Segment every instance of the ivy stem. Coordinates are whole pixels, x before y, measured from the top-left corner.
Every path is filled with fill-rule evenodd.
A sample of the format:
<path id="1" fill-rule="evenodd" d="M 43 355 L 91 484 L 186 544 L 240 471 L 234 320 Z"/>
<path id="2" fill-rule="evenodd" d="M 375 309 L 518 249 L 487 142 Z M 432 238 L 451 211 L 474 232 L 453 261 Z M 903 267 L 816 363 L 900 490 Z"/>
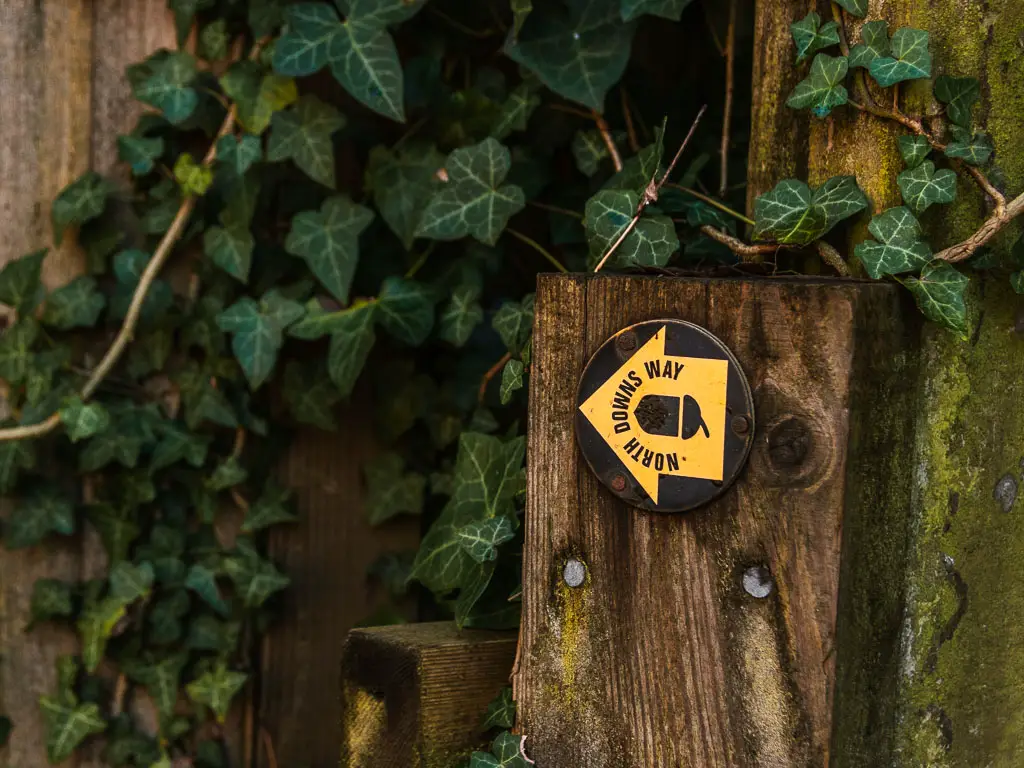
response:
<path id="1" fill-rule="evenodd" d="M 745 262 L 752 263 L 759 263 L 764 261 L 763 256 L 784 249 L 789 249 L 793 247 L 783 244 L 774 243 L 768 244 L 748 244 L 728 234 L 709 225 L 701 226 L 701 232 L 727 247 L 737 255 Z"/>
<path id="2" fill-rule="evenodd" d="M 833 18 L 838 28 L 838 33 L 840 40 L 840 48 L 843 56 L 849 59 L 850 49 L 846 32 L 844 19 L 842 10 L 835 0 L 830 1 Z"/>
<path id="3" fill-rule="evenodd" d="M 634 154 L 639 152 L 640 147 L 638 141 L 637 135 L 633 121 L 632 112 L 629 105 L 625 87 L 620 85 L 619 91 L 622 111 L 626 125 L 627 135 L 631 150 Z"/>
<path id="4" fill-rule="evenodd" d="M 533 201 L 528 201 L 528 205 L 543 210 L 571 217 L 582 221 L 584 219 L 584 215 L 576 211 L 544 203 Z"/>
<path id="5" fill-rule="evenodd" d="M 482 403 L 485 398 L 487 388 L 490 382 L 502 369 L 511 359 L 511 353 L 507 352 L 483 375 L 478 392 L 478 401 Z"/>
<path id="6" fill-rule="evenodd" d="M 616 172 L 622 171 L 623 165 L 621 157 L 613 140 L 607 123 L 602 115 L 597 110 L 593 110 L 592 117 L 601 136 L 609 152 Z"/>
<path id="7" fill-rule="evenodd" d="M 673 183 L 666 183 L 667 187 L 681 191 L 733 217 L 742 222 L 751 226 L 755 226 L 755 221 L 727 206 L 720 201 L 712 197 L 706 195 L 696 190 Z"/>
<path id="8" fill-rule="evenodd" d="M 734 87 L 735 51 L 735 33 L 737 9 L 737 0 L 730 0 L 729 9 L 729 17 L 726 38 L 726 87 L 720 149 L 720 183 L 719 188 L 720 196 L 724 197 L 728 186 L 728 157 L 730 138 Z"/>
<path id="9" fill-rule="evenodd" d="M 432 241 L 423 252 L 410 267 L 405 274 L 405 279 L 410 279 L 414 277 L 424 265 L 435 248 L 436 241 Z"/>
<path id="10" fill-rule="evenodd" d="M 969 238 L 936 254 L 935 258 L 954 263 L 967 259 L 996 236 L 1011 220 L 1024 213 L 1024 193 L 1003 206 L 1002 210 L 998 210 Z"/>
<path id="11" fill-rule="evenodd" d="M 533 248 L 558 270 L 563 273 L 568 273 L 568 270 L 546 249 L 533 239 L 515 229 L 509 228 L 505 230 L 514 237 Z"/>
<path id="12" fill-rule="evenodd" d="M 124 319 L 115 339 L 78 394 L 83 401 L 88 401 L 109 373 L 113 370 L 133 338 L 148 291 L 182 235 L 198 199 L 190 195 L 185 197 L 173 221 L 158 245 L 141 276 Z M 0 441 L 18 440 L 40 437 L 56 429 L 61 424 L 59 410 L 37 424 L 0 429 Z M 231 133 L 235 124 L 236 110 L 233 106 L 228 112 L 203 161 L 203 166 L 209 167 L 216 158 L 216 147 L 219 139 Z M 264 43 L 259 40 L 250 52 L 250 59 L 256 59 Z"/>

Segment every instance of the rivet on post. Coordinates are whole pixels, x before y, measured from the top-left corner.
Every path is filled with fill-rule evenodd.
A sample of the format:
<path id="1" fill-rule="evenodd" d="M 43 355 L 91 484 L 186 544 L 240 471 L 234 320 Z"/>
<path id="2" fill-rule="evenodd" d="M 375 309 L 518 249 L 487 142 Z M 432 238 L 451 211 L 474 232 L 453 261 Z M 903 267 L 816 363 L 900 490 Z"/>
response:
<path id="1" fill-rule="evenodd" d="M 767 597 L 771 594 L 774 589 L 774 582 L 769 570 L 766 566 L 760 565 L 747 568 L 743 573 L 742 582 L 744 590 L 751 596 L 759 599 Z"/>
<path id="2" fill-rule="evenodd" d="M 586 566 L 582 561 L 576 558 L 570 558 L 566 563 L 563 572 L 563 578 L 567 586 L 571 588 L 575 588 L 580 586 L 584 583 L 586 575 Z"/>

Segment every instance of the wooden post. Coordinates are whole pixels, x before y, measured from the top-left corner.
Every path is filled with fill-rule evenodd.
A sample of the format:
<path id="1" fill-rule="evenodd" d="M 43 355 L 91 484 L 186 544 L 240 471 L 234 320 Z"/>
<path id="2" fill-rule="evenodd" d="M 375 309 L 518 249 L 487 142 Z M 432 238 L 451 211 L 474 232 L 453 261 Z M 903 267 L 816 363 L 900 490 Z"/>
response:
<path id="1" fill-rule="evenodd" d="M 516 633 L 457 629 L 452 622 L 439 622 L 352 630 L 345 644 L 342 663 L 342 738 L 341 765 L 347 768 L 447 768 L 459 753 L 467 753 L 482 741 L 481 725 L 488 704 L 506 683 L 516 652 Z"/>
<path id="2" fill-rule="evenodd" d="M 878 657 L 861 659 L 866 675 L 890 662 L 884 651 L 898 642 L 899 602 L 863 584 L 860 596 L 885 626 L 860 628 L 864 606 L 839 597 L 840 572 L 858 574 L 859 549 L 841 541 L 847 527 L 885 539 L 896 557 L 904 544 L 910 477 L 896 471 L 900 447 L 909 437 L 914 360 L 895 285 L 802 279 L 707 280 L 641 277 L 543 276 L 538 283 L 529 427 L 528 495 L 521 660 L 515 687 L 526 751 L 541 766 L 615 767 L 684 766 L 715 768 L 828 766 L 837 661 L 846 651 L 836 634 L 849 637 L 851 654 L 864 633 L 878 634 Z M 753 390 L 756 418 L 754 447 L 738 482 L 716 501 L 686 514 L 647 513 L 625 505 L 600 484 L 581 457 L 573 435 L 577 382 L 590 355 L 613 334 L 631 323 L 662 318 L 686 319 L 715 333 L 736 355 Z M 581 586 L 569 587 L 562 570 L 570 557 L 584 561 L 587 576 Z"/>

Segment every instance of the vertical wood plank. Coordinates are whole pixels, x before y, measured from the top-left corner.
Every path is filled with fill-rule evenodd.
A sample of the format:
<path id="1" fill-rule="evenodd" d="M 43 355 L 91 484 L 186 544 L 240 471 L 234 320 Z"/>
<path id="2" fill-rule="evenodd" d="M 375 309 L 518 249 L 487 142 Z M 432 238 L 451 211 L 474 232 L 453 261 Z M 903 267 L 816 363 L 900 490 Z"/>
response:
<path id="1" fill-rule="evenodd" d="M 370 528 L 363 505 L 361 469 L 373 450 L 371 418 L 365 398 L 349 407 L 339 418 L 340 428 L 335 434 L 309 429 L 298 436 L 283 467 L 284 482 L 296 491 L 300 520 L 296 525 L 282 527 L 272 533 L 271 556 L 292 580 L 283 617 L 271 630 L 263 645 L 258 725 L 271 738 L 278 766 L 308 765 L 312 768 L 336 767 L 341 736 L 341 705 L 338 690 L 341 652 L 348 631 L 370 614 L 374 606 L 367 588 L 366 570 L 384 552 L 415 549 L 419 538 L 419 519 L 399 518 L 379 528 Z M 258 766 L 271 768 L 263 738 L 257 738 Z"/>
<path id="2" fill-rule="evenodd" d="M 846 473 L 851 380 L 857 337 L 875 335 L 899 345 L 900 336 L 879 331 L 895 314 L 892 286 L 801 280 L 684 280 L 620 277 L 542 278 L 538 291 L 529 440 L 528 501 L 521 664 L 515 684 L 529 755 L 540 764 L 610 768 L 658 765 L 791 768 L 829 765 L 835 671 L 835 634 Z M 586 360 L 604 341 L 626 325 L 661 317 L 684 319 L 708 327 L 735 353 L 748 377 L 755 399 L 757 431 L 750 459 L 737 484 L 716 502 L 686 515 L 659 515 L 626 507 L 600 485 L 580 458 L 573 436 L 576 385 Z M 560 573 L 570 555 L 588 566 L 585 583 L 576 589 L 566 586 Z M 744 590 L 744 576 L 749 570 L 771 580 L 771 593 L 757 598 Z M 858 311 L 867 300 L 875 301 L 872 313 Z"/>
<path id="3" fill-rule="evenodd" d="M 92 9 L 88 0 L 41 3 L 28 0 L 10 0 L 0 3 L 0 168 L 0 265 L 51 243 L 50 205 L 57 192 L 88 168 L 91 135 L 90 124 L 92 41 Z M 15 725 L 9 744 L 0 756 L 2 768 L 41 765 L 45 760 L 45 737 L 37 699 L 56 685 L 55 658 L 76 649 L 72 635 L 47 627 L 26 635 L 32 584 L 39 578 L 78 579 L 82 559 L 77 547 L 57 543 L 24 551 L 3 551 L 0 561 L 0 712 L 9 716 Z M 59 286 L 79 272 L 83 261 L 72 242 L 67 241 L 59 250 L 52 251 L 44 263 L 43 278 L 49 287 Z"/>

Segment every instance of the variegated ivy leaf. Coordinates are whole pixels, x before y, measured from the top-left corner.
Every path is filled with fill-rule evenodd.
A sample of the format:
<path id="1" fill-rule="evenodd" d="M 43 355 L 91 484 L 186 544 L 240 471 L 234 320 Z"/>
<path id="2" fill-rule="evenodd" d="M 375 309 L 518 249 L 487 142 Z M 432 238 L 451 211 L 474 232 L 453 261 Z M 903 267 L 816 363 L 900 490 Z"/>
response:
<path id="1" fill-rule="evenodd" d="M 128 76 L 134 94 L 137 99 L 160 110 L 171 124 L 179 125 L 193 115 L 199 102 L 198 92 L 192 86 L 197 74 L 196 59 L 186 51 L 170 51 L 162 48 L 140 64 L 129 67 Z"/>
<path id="2" fill-rule="evenodd" d="M 396 453 L 385 453 L 366 466 L 364 471 L 367 487 L 367 505 L 370 525 L 378 525 L 400 514 L 409 514 L 418 515 L 422 513 L 426 480 L 422 474 L 405 471 L 405 461 Z"/>
<path id="3" fill-rule="evenodd" d="M 835 0 L 839 5 L 853 15 L 862 18 L 867 15 L 868 7 L 868 0 Z"/>
<path id="4" fill-rule="evenodd" d="M 927 158 L 931 150 L 931 146 L 927 138 L 923 136 L 913 135 L 904 135 L 899 137 L 898 144 L 901 155 L 908 169 L 912 169 L 921 165 Z"/>
<path id="5" fill-rule="evenodd" d="M 509 360 L 503 368 L 500 389 L 500 400 L 503 405 L 507 405 L 512 399 L 514 392 L 523 388 L 523 382 L 524 366 L 521 360 Z"/>
<path id="6" fill-rule="evenodd" d="M 145 688 L 155 704 L 160 715 L 165 718 L 171 718 L 178 700 L 181 675 L 189 660 L 188 653 L 174 653 L 155 660 L 133 660 L 121 666 L 128 677 Z"/>
<path id="7" fill-rule="evenodd" d="M 371 150 L 366 178 L 366 190 L 371 193 L 384 221 L 401 241 L 407 250 L 411 249 L 422 213 L 438 185 L 436 174 L 444 165 L 445 157 L 433 145 L 422 142 L 411 142 L 401 149 L 393 151 L 383 146 L 378 146 Z"/>
<path id="8" fill-rule="evenodd" d="M 960 140 L 954 140 L 947 145 L 945 152 L 946 157 L 960 159 L 970 165 L 978 166 L 985 165 L 991 159 L 994 149 L 991 138 L 986 132 L 975 132 L 971 138 Z"/>
<path id="9" fill-rule="evenodd" d="M 891 37 L 889 55 L 876 58 L 869 65 L 869 74 L 883 87 L 888 87 L 900 82 L 917 79 L 927 78 L 931 76 L 931 55 L 928 48 L 930 35 L 927 31 L 905 27 L 896 30 Z"/>
<path id="10" fill-rule="evenodd" d="M 981 95 L 979 79 L 971 77 L 955 77 L 943 75 L 937 78 L 934 85 L 934 94 L 937 100 L 946 105 L 947 114 L 952 122 L 961 127 L 969 129 L 972 123 L 972 111 L 975 104 L 979 101 Z"/>
<path id="11" fill-rule="evenodd" d="M 285 298 L 276 290 L 271 290 L 257 302 L 250 297 L 244 296 L 216 317 L 219 329 L 233 334 L 232 348 L 252 389 L 257 389 L 269 378 L 277 359 L 278 352 L 283 342 L 283 331 L 305 313 L 303 307 L 297 303 Z"/>
<path id="12" fill-rule="evenodd" d="M 885 275 L 894 275 L 922 269 L 932 258 L 931 248 L 922 239 L 922 227 L 908 207 L 898 207 L 889 209 L 871 219 L 869 230 L 878 241 L 867 240 L 855 246 L 855 254 L 861 261 L 870 277 L 878 279 Z"/>
<path id="13" fill-rule="evenodd" d="M 512 690 L 510 686 L 506 686 L 501 691 L 498 696 L 489 703 L 485 717 L 481 727 L 484 731 L 493 728 L 503 728 L 508 729 L 513 727 L 515 723 L 516 704 L 512 696 Z"/>
<path id="14" fill-rule="evenodd" d="M 45 297 L 45 291 L 40 278 L 42 266 L 48 250 L 43 249 L 8 262 L 0 272 L 0 302 L 14 308 L 20 316 L 31 313 Z"/>
<path id="15" fill-rule="evenodd" d="M 919 308 L 927 318 L 955 332 L 964 340 L 969 337 L 966 305 L 964 295 L 969 283 L 969 278 L 944 261 L 938 261 L 926 266 L 922 271 L 920 278 L 907 278 L 904 283 L 914 296 Z"/>
<path id="16" fill-rule="evenodd" d="M 786 102 L 787 106 L 796 109 L 810 109 L 816 117 L 823 118 L 829 115 L 833 108 L 848 103 L 848 93 L 843 83 L 848 72 L 849 65 L 846 57 L 832 57 L 825 54 L 817 54 L 811 65 L 809 76 L 798 84 Z"/>
<path id="17" fill-rule="evenodd" d="M 107 199 L 113 190 L 111 183 L 94 171 L 88 171 L 62 190 L 54 201 L 51 210 L 51 215 L 55 245 L 60 245 L 65 231 L 70 226 L 83 224 L 100 216 L 106 207 Z"/>
<path id="18" fill-rule="evenodd" d="M 385 26 L 409 19 L 423 7 L 426 0 L 339 0 L 338 6 L 345 18 L 343 22 L 332 7 L 325 3 L 301 3 L 286 7 L 286 30 L 275 46 L 274 69 L 281 74 L 296 76 L 309 75 L 328 65 L 333 75 L 352 96 L 375 111 L 400 122 L 405 122 L 402 69 L 394 42 Z"/>
<path id="19" fill-rule="evenodd" d="M 274 162 L 290 159 L 310 178 L 332 189 L 335 185 L 334 150 L 331 135 L 345 126 L 345 118 L 335 108 L 308 94 L 302 97 L 295 106 L 285 111 L 274 113 L 271 122 L 271 130 L 267 146 L 267 160 Z"/>
<path id="20" fill-rule="evenodd" d="M 599 192 L 589 199 L 586 205 L 584 224 L 591 256 L 591 261 L 595 262 L 604 256 L 614 244 L 619 242 L 610 263 L 619 266 L 664 266 L 679 247 L 679 240 L 672 220 L 664 215 L 645 212 L 630 229 L 640 198 L 639 194 L 630 190 L 617 190 L 607 189 Z"/>
<path id="21" fill-rule="evenodd" d="M 511 155 L 508 149 L 491 137 L 477 144 L 454 150 L 448 157 L 445 164 L 447 180 L 432 196 L 423 212 L 416 232 L 417 236 L 441 240 L 456 240 L 470 235 L 488 245 L 495 245 L 509 218 L 525 206 L 525 197 L 521 187 L 503 183 L 511 167 Z"/>
<path id="22" fill-rule="evenodd" d="M 424 342 L 432 329 L 434 321 L 434 294 L 427 286 L 412 280 L 392 275 L 384 281 L 376 303 L 378 322 L 395 338 L 412 346 L 418 346 Z"/>
<path id="23" fill-rule="evenodd" d="M 227 169 L 233 178 L 242 178 L 247 170 L 262 159 L 263 151 L 260 139 L 256 136 L 247 134 L 239 137 L 232 135 L 225 136 L 218 140 L 216 147 L 216 159 L 219 167 Z"/>
<path id="24" fill-rule="evenodd" d="M 307 211 L 297 214 L 292 220 L 292 226 L 285 242 L 285 249 L 290 253 L 303 259 L 311 271 L 338 301 L 347 304 L 352 279 L 359 259 L 359 235 L 373 220 L 373 211 L 353 202 L 347 196 L 337 195 L 327 199 L 318 211 Z"/>
<path id="25" fill-rule="evenodd" d="M 530 117 L 541 102 L 541 97 L 536 93 L 536 89 L 531 83 L 522 83 L 512 91 L 502 105 L 501 110 L 490 132 L 491 137 L 501 141 L 515 131 L 525 131 Z"/>
<path id="26" fill-rule="evenodd" d="M 70 399 L 59 411 L 60 417 L 65 426 L 68 437 L 73 442 L 93 436 L 107 429 L 110 424 L 110 416 L 106 409 L 99 403 L 85 403 L 77 396 Z"/>
<path id="27" fill-rule="evenodd" d="M 955 172 L 949 169 L 936 170 L 934 162 L 926 161 L 917 167 L 898 174 L 897 182 L 904 200 L 914 213 L 919 215 L 933 204 L 940 203 L 950 203 L 955 200 L 957 180 Z"/>
<path id="28" fill-rule="evenodd" d="M 213 669 L 206 672 L 186 686 L 188 697 L 194 702 L 210 709 L 214 714 L 219 724 L 224 722 L 233 700 L 241 691 L 248 679 L 248 674 L 229 670 L 224 662 L 220 661 Z"/>
<path id="29" fill-rule="evenodd" d="M 289 329 L 289 334 L 295 338 L 311 340 L 327 335 L 331 336 L 328 358 L 329 375 L 343 397 L 350 394 L 375 342 L 374 324 L 376 320 L 377 302 L 362 302 L 339 312 L 328 313 L 317 307 L 308 307 L 306 316 Z"/>
<path id="30" fill-rule="evenodd" d="M 679 21 L 683 11 L 693 0 L 621 0 L 620 12 L 623 20 L 628 21 L 636 19 L 640 16 L 646 14 L 674 21 Z"/>
<path id="31" fill-rule="evenodd" d="M 104 296 L 99 290 L 95 279 L 89 276 L 80 276 L 53 292 L 47 297 L 41 320 L 43 324 L 60 330 L 67 330 L 78 327 L 90 327 L 95 325 L 106 303 Z"/>
<path id="32" fill-rule="evenodd" d="M 862 42 L 852 47 L 849 56 L 849 66 L 853 68 L 857 67 L 870 68 L 871 63 L 879 58 L 888 57 L 891 51 L 888 30 L 888 23 L 882 20 L 864 23 L 860 33 Z"/>
<path id="33" fill-rule="evenodd" d="M 566 98 L 602 113 L 606 92 L 619 81 L 628 63 L 635 22 L 623 22 L 619 5 L 611 0 L 569 0 L 567 9 L 559 3 L 546 2 L 535 7 L 517 35 L 511 30 L 503 49 L 511 59 L 533 71 L 547 87 Z"/>
<path id="34" fill-rule="evenodd" d="M 160 137 L 150 138 L 142 136 L 127 135 L 117 137 L 118 158 L 129 165 L 133 176 L 142 176 L 152 172 L 156 162 L 163 153 L 165 146 L 164 139 Z"/>
<path id="35" fill-rule="evenodd" d="M 478 563 L 497 560 L 497 547 L 513 538 L 516 525 L 515 519 L 505 515 L 480 521 L 473 521 L 458 529 L 456 533 L 459 539 L 460 546 Z"/>
<path id="36" fill-rule="evenodd" d="M 261 135 L 270 124 L 273 115 L 296 102 L 299 97 L 297 87 L 293 78 L 273 73 L 266 73 L 256 62 L 247 60 L 234 63 L 220 79 L 220 84 L 224 91 L 235 103 L 238 121 L 249 134 Z"/>
<path id="37" fill-rule="evenodd" d="M 74 535 L 76 528 L 74 506 L 69 498 L 55 487 L 36 487 L 20 498 L 18 504 L 7 520 L 3 533 L 4 546 L 9 549 L 19 549 L 36 545 L 51 533 L 67 536 Z"/>
<path id="38" fill-rule="evenodd" d="M 531 337 L 534 317 L 535 294 L 530 293 L 519 302 L 510 300 L 503 303 L 492 319 L 492 325 L 511 354 L 518 357 Z"/>
<path id="39" fill-rule="evenodd" d="M 108 725 L 96 703 L 78 704 L 73 695 L 69 701 L 67 697 L 43 696 L 39 699 L 46 730 L 46 752 L 50 764 L 55 765 L 62 763 L 69 758 L 82 743 L 91 736 L 102 733 Z"/>
<path id="40" fill-rule="evenodd" d="M 440 315 L 439 322 L 439 337 L 457 347 L 461 347 L 467 342 L 473 331 L 482 321 L 485 313 L 479 303 L 480 289 L 474 285 L 461 285 L 452 292 L 451 298 Z"/>
<path id="41" fill-rule="evenodd" d="M 755 229 L 754 238 L 760 240 L 796 244 L 807 244 L 820 238 L 841 221 L 868 208 L 868 200 L 852 176 L 832 177 L 819 187 L 813 190 L 804 182 L 792 179 L 782 181 L 774 188 L 756 199 L 754 209 Z"/>
<path id="42" fill-rule="evenodd" d="M 828 47 L 839 45 L 840 41 L 837 24 L 833 21 L 821 25 L 821 18 L 817 13 L 812 11 L 804 18 L 791 24 L 790 31 L 797 50 L 797 63 L 801 62 L 809 56 Z"/>

